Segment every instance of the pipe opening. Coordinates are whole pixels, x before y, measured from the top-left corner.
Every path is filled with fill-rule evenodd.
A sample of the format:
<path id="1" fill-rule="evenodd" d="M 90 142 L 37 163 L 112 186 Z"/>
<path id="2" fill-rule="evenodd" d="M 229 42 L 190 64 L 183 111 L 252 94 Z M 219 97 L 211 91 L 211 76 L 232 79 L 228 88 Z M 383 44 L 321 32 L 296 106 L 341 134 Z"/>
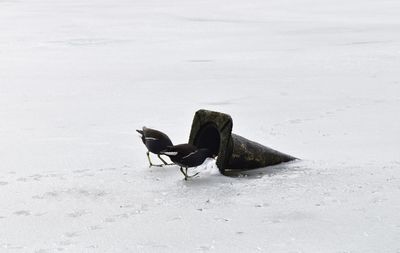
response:
<path id="1" fill-rule="evenodd" d="M 196 136 L 194 141 L 194 145 L 199 148 L 207 148 L 211 151 L 213 155 L 218 156 L 220 144 L 220 135 L 219 131 L 214 123 L 209 123 L 201 127 Z"/>

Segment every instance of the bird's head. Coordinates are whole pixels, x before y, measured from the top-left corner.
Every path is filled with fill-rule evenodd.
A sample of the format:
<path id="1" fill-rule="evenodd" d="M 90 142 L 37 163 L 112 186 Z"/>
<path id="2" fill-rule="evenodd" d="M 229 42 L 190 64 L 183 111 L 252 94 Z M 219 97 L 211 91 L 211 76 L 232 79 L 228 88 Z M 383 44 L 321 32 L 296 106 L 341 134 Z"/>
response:
<path id="1" fill-rule="evenodd" d="M 139 136 L 144 144 L 145 144 L 145 138 L 143 130 L 137 130 L 139 129 L 135 130 L 141 135 Z M 143 129 L 145 128 L 144 126 Z"/>

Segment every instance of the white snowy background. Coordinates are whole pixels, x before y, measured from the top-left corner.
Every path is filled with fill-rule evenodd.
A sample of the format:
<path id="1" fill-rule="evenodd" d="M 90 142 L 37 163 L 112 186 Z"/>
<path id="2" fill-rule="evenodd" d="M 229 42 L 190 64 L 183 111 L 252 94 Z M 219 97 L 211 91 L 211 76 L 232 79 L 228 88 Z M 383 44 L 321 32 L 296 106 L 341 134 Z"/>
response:
<path id="1" fill-rule="evenodd" d="M 283 252 L 400 252 L 400 1 L 393 0 L 79 0 L 0 0 L 0 252 Z M 303 159 L 299 162 L 257 170 L 237 178 L 223 177 L 212 163 L 200 168 L 200 177 L 186 182 L 176 166 L 149 169 L 143 146 L 135 130 L 144 125 L 165 131 L 175 143 L 187 142 L 194 112 L 202 108 L 225 112 L 234 118 L 234 133 Z"/>

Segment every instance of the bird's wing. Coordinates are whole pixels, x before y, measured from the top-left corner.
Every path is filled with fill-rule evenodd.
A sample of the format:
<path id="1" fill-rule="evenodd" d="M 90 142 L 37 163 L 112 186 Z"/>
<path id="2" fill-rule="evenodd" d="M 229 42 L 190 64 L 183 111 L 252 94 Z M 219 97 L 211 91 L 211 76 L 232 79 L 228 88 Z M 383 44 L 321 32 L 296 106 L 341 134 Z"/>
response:
<path id="1" fill-rule="evenodd" d="M 181 158 L 184 159 L 189 158 L 191 156 L 197 153 L 199 151 L 197 150 L 194 151 L 183 157 Z"/>
<path id="2" fill-rule="evenodd" d="M 144 127 L 143 130 L 145 136 L 148 137 L 157 138 L 155 139 L 161 140 L 170 146 L 174 145 L 172 143 L 172 142 L 168 136 L 164 133 L 155 129 L 148 128 Z"/>
<path id="3" fill-rule="evenodd" d="M 172 151 L 164 151 L 160 153 L 162 154 L 170 156 L 175 156 L 179 153 L 175 151 L 176 152 Z"/>

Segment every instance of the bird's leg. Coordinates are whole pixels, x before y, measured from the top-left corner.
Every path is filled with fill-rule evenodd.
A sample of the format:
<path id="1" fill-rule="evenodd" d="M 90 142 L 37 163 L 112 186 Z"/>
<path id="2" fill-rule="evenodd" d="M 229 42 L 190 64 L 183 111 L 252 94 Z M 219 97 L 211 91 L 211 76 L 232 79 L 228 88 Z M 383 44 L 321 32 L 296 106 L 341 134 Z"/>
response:
<path id="1" fill-rule="evenodd" d="M 148 150 L 146 153 L 149 163 L 149 168 L 153 166 L 161 167 L 163 165 L 158 165 L 152 164 L 150 157 L 150 154 Z"/>
<path id="2" fill-rule="evenodd" d="M 187 180 L 187 178 L 192 178 L 198 175 L 200 173 L 198 172 L 191 176 L 189 176 L 187 172 L 188 170 L 188 168 L 185 168 L 185 180 Z"/>
<path id="3" fill-rule="evenodd" d="M 163 165 L 173 165 L 173 163 L 169 164 L 163 159 L 162 158 L 159 153 L 158 155 L 157 155 L 160 160 L 165 164 Z"/>
<path id="4" fill-rule="evenodd" d="M 150 157 L 149 151 L 146 152 L 146 153 L 149 163 L 149 167 L 153 166 L 152 165 L 152 163 Z"/>
<path id="5" fill-rule="evenodd" d="M 184 172 L 182 167 L 180 167 L 180 169 L 181 173 L 186 177 L 183 179 L 187 180 L 188 177 L 186 173 Z M 186 170 L 187 172 L 187 167 Z"/>
<path id="6" fill-rule="evenodd" d="M 197 176 L 200 172 L 195 173 L 194 175 L 188 176 L 188 178 L 192 178 Z"/>

